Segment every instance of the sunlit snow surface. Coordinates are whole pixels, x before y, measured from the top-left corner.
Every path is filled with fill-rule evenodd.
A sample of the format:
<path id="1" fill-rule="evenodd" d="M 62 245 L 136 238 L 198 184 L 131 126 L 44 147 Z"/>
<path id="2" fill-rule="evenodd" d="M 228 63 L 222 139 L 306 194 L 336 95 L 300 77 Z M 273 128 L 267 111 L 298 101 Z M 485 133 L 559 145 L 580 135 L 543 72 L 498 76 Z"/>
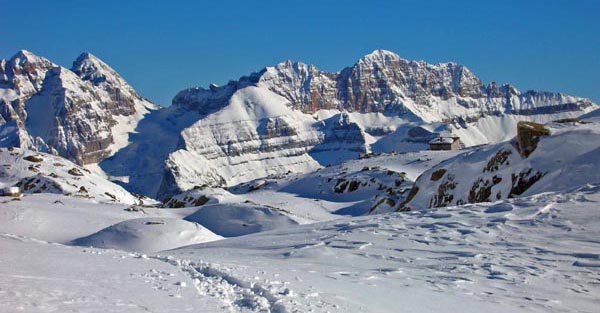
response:
<path id="1" fill-rule="evenodd" d="M 600 291 L 600 215 L 597 204 L 600 199 L 600 186 L 588 186 L 563 195 L 548 193 L 517 200 L 406 213 L 397 213 L 341 220 L 264 233 L 180 249 L 169 253 L 174 257 L 216 263 L 221 270 L 250 286 L 258 284 L 268 289 L 287 311 L 314 309 L 320 312 L 330 311 L 349 312 L 394 312 L 485 311 L 594 312 L 597 308 Z M 294 296 L 286 295 L 288 288 Z"/>
<path id="2" fill-rule="evenodd" d="M 343 219 L 294 227 L 187 247 L 162 253 L 160 257 L 130 254 L 98 249 L 72 248 L 8 234 L 0 235 L 0 307 L 26 312 L 77 311 L 133 312 L 138 311 L 180 312 L 193 309 L 205 312 L 308 312 L 397 312 L 401 311 L 500 312 L 530 311 L 539 312 L 592 312 L 596 310 L 600 292 L 600 216 L 598 209 L 600 186 L 588 185 L 563 194 L 549 193 L 494 203 Z M 97 204 L 86 209 L 91 212 L 115 209 L 112 214 L 105 212 L 95 217 L 116 216 L 119 205 Z M 26 203 L 46 195 L 26 196 L 22 201 Z M 22 228 L 32 227 L 26 219 L 20 222 Z M 64 214 L 57 208 L 56 219 Z M 57 233 L 68 230 L 56 227 Z"/>

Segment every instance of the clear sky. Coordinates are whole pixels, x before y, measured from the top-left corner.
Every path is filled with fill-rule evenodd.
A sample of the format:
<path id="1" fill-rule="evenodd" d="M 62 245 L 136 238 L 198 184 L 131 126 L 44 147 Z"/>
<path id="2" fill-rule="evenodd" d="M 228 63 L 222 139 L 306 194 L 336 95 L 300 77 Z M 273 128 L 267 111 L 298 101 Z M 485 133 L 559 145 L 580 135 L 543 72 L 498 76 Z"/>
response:
<path id="1" fill-rule="evenodd" d="M 10 58 L 17 50 L 26 49 L 69 68 L 80 52 L 88 51 L 102 59 L 115 69 L 144 96 L 159 104 L 168 105 L 175 94 L 183 88 L 223 83 L 287 59 L 314 64 L 322 70 L 336 71 L 355 63 L 357 59 L 375 49 L 386 49 L 396 52 L 403 58 L 434 63 L 452 61 L 466 65 L 485 82 L 510 82 L 521 90 L 530 89 L 557 91 L 590 98 L 600 104 L 600 0 L 432 1 L 366 1 L 251 1 L 125 1 L 56 1 L 0 0 L 2 11 L 0 34 L 0 58 Z"/>

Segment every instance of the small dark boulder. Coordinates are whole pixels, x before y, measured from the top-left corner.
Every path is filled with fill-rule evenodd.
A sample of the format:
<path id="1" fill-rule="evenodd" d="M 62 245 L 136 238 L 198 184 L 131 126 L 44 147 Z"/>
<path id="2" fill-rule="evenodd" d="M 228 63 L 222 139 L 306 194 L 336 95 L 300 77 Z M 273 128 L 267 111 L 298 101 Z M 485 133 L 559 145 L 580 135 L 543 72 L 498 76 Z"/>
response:
<path id="1" fill-rule="evenodd" d="M 444 168 L 436 170 L 432 173 L 431 178 L 432 181 L 436 181 L 442 178 L 446 172 L 446 169 L 442 169 Z"/>
<path id="2" fill-rule="evenodd" d="M 23 158 L 23 159 L 31 162 L 38 163 L 43 161 L 44 159 L 39 155 L 30 155 Z"/>
<path id="3" fill-rule="evenodd" d="M 73 168 L 69 170 L 68 173 L 74 176 L 84 176 L 82 172 L 77 168 Z"/>

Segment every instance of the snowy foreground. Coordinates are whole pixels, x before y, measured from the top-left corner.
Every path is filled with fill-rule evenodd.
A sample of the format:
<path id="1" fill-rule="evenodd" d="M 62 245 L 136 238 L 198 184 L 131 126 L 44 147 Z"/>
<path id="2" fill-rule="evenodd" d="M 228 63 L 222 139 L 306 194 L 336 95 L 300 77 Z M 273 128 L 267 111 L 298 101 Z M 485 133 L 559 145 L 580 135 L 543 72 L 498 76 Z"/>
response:
<path id="1" fill-rule="evenodd" d="M 200 237 L 169 231 L 172 219 L 194 212 L 188 208 L 167 210 L 148 208 L 145 213 L 124 211 L 126 205 L 93 203 L 89 200 L 69 198 L 62 195 L 27 195 L 20 201 L 3 201 L 0 212 L 0 307 L 2 312 L 337 312 L 596 312 L 600 301 L 600 242 L 599 185 L 588 185 L 563 193 L 544 193 L 528 197 L 492 203 L 338 219 L 193 245 L 163 252 L 146 254 L 64 245 L 121 221 L 153 216 L 144 222 L 120 227 L 119 231 L 136 232 L 136 225 L 149 237 L 130 247 L 143 249 L 157 238 L 168 237 L 164 244 L 181 246 L 219 238 L 204 228 L 198 232 Z M 153 227 L 164 231 L 146 231 Z M 146 223 L 162 219 L 163 223 Z"/>

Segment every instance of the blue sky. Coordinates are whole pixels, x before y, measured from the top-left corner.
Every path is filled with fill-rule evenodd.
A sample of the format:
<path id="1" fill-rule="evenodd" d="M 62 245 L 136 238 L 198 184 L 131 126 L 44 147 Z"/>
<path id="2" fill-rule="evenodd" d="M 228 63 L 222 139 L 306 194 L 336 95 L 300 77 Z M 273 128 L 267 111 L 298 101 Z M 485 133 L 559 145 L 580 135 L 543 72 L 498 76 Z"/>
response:
<path id="1" fill-rule="evenodd" d="M 454 1 L 234 1 L 50 1 L 0 0 L 3 13 L 0 31 L 0 58 L 8 58 L 21 49 L 27 49 L 68 68 L 82 51 L 91 52 L 112 66 L 144 96 L 159 104 L 168 105 L 175 94 L 183 88 L 222 83 L 287 59 L 311 63 L 323 70 L 336 71 L 353 64 L 359 58 L 375 49 L 388 49 L 410 60 L 424 60 L 432 63 L 452 61 L 466 65 L 484 81 L 509 82 L 521 90 L 530 89 L 557 91 L 590 98 L 600 104 L 600 0 Z"/>

